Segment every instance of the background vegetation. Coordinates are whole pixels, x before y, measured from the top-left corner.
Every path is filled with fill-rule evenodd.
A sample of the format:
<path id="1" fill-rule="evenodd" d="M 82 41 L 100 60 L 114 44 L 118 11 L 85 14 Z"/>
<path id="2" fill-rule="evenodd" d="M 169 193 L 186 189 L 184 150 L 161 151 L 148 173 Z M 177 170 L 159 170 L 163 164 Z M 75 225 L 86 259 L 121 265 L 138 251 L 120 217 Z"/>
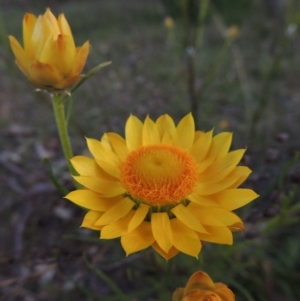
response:
<path id="1" fill-rule="evenodd" d="M 299 37 L 300 5 L 298 0 L 273 1 L 245 0 L 186 1 L 182 0 L 112 0 L 60 1 L 0 0 L 0 189 L 1 193 L 0 220 L 0 300 L 10 301 L 83 300 L 170 300 L 175 287 L 184 286 L 189 276 L 198 269 L 206 271 L 216 281 L 227 283 L 235 293 L 237 301 L 300 301 L 300 239 L 300 190 L 300 136 L 300 41 Z M 149 114 L 153 119 L 166 112 L 178 120 L 192 109 L 200 130 L 234 131 L 233 149 L 248 147 L 243 162 L 254 171 L 244 186 L 250 187 L 260 194 L 260 198 L 238 212 L 245 222 L 246 232 L 235 234 L 235 243 L 231 246 L 205 244 L 198 261 L 182 254 L 170 260 L 169 265 L 151 249 L 126 257 L 118 241 L 99 241 L 97 232 L 79 228 L 84 212 L 59 195 L 49 180 L 45 158 L 50 158 L 56 175 L 69 189 L 73 189 L 60 148 L 49 96 L 42 92 L 35 92 L 16 66 L 6 36 L 11 34 L 21 39 L 21 25 L 24 12 L 42 14 L 48 5 L 56 15 L 64 11 L 71 26 L 78 46 L 89 38 L 92 48 L 85 71 L 103 61 L 112 60 L 112 64 L 90 79 L 74 94 L 74 113 L 69 125 L 75 154 L 87 153 L 84 137 L 100 138 L 105 131 L 116 131 L 123 135 L 124 124 L 131 112 L 141 118 Z M 168 29 L 164 26 L 165 16 L 172 16 L 175 26 Z M 237 25 L 240 31 L 237 37 L 228 35 L 228 28 Z"/>

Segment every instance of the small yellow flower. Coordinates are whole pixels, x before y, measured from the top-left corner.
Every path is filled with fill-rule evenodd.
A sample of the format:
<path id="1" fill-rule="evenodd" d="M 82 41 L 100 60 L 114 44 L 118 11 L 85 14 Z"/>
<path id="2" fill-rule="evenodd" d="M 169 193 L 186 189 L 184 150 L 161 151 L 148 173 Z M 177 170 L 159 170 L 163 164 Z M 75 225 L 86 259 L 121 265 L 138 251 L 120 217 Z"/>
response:
<path id="1" fill-rule="evenodd" d="M 165 16 L 164 22 L 164 26 L 168 29 L 170 30 L 174 28 L 175 25 L 174 22 L 173 18 L 169 16 L 167 16 L 166 18 Z"/>
<path id="2" fill-rule="evenodd" d="M 239 27 L 235 25 L 232 26 L 228 29 L 227 34 L 229 39 L 234 39 L 238 37 L 239 33 Z"/>
<path id="3" fill-rule="evenodd" d="M 228 120 L 221 120 L 219 123 L 219 125 L 220 129 L 224 130 L 228 128 L 230 124 Z"/>
<path id="4" fill-rule="evenodd" d="M 214 283 L 209 275 L 202 271 L 198 271 L 193 274 L 189 279 L 185 288 L 177 288 L 173 294 L 172 301 L 234 301 L 235 297 L 233 293 L 225 284 L 221 283 Z"/>
<path id="5" fill-rule="evenodd" d="M 85 188 L 70 192 L 66 197 L 75 203 L 90 210 L 84 218 L 82 226 L 90 229 L 101 230 L 101 239 L 110 239 L 121 237 L 121 243 L 127 255 L 151 246 L 167 260 L 180 252 L 197 257 L 204 241 L 226 244 L 232 244 L 232 230 L 243 230 L 243 224 L 240 218 L 231 211 L 248 203 L 258 196 L 252 189 L 236 189 L 251 173 L 249 167 L 237 166 L 245 151 L 244 149 L 229 152 L 233 134 L 226 132 L 213 136 L 212 130 L 206 133 L 195 130 L 193 117 L 188 113 L 176 127 L 170 115 L 163 115 L 154 122 L 148 116 L 143 124 L 136 116 L 130 116 L 126 124 L 125 132 L 126 140 L 115 133 L 105 133 L 101 140 L 87 139 L 88 147 L 94 158 L 79 156 L 72 158 L 71 162 L 79 175 L 74 178 Z"/>
<path id="6" fill-rule="evenodd" d="M 17 64 L 20 69 L 34 86 L 50 91 L 57 91 L 64 90 L 75 84 L 80 78 L 80 74 L 85 65 L 89 50 L 90 45 L 88 41 L 84 43 L 82 47 L 76 48 L 71 30 L 64 14 L 60 14 L 56 20 L 49 7 L 44 14 L 37 17 L 31 13 L 26 13 L 23 20 L 23 48 L 13 36 L 9 36 L 10 44 L 16 59 Z"/>

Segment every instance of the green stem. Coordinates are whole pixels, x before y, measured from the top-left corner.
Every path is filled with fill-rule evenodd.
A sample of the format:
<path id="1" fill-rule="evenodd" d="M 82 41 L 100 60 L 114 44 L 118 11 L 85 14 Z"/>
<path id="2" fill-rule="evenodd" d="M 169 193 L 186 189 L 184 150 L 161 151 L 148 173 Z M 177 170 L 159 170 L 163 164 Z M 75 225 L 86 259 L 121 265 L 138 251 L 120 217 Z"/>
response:
<path id="1" fill-rule="evenodd" d="M 168 260 L 166 263 L 166 268 L 164 278 L 162 281 L 161 288 L 160 296 L 159 297 L 159 301 L 163 301 L 168 299 L 167 292 L 168 294 L 168 286 L 170 282 L 171 278 L 172 267 L 173 261 Z"/>
<path id="2" fill-rule="evenodd" d="M 64 107 L 64 101 L 60 94 L 54 94 L 52 98 L 54 113 L 58 131 L 64 155 L 71 175 L 77 175 L 77 173 L 71 163 L 70 160 L 73 156 L 73 154 L 71 146 L 67 128 L 67 124 L 66 119 Z M 79 187 L 78 183 L 74 180 L 73 179 L 74 184 L 78 189 Z"/>

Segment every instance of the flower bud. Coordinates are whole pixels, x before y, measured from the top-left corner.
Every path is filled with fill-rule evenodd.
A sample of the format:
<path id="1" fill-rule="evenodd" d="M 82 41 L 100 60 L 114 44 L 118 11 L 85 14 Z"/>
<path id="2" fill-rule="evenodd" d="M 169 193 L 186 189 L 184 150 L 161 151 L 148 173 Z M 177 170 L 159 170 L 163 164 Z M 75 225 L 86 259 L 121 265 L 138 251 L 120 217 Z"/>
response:
<path id="1" fill-rule="evenodd" d="M 85 65 L 89 51 L 90 44 L 88 40 L 80 47 L 76 48 L 71 30 L 64 14 L 60 14 L 57 19 L 52 13 L 48 7 L 45 13 L 37 17 L 31 13 L 26 13 L 23 20 L 23 48 L 14 36 L 9 36 L 10 45 L 15 56 L 17 65 L 33 85 L 38 88 L 54 92 L 61 92 L 65 90 L 78 82 L 81 76 L 80 74 Z"/>
<path id="2" fill-rule="evenodd" d="M 207 273 L 202 271 L 198 271 L 193 273 L 189 279 L 187 283 L 185 288 L 177 288 L 173 294 L 172 301 L 235 301 L 235 297 L 233 293 L 225 284 L 221 283 L 214 283 Z"/>

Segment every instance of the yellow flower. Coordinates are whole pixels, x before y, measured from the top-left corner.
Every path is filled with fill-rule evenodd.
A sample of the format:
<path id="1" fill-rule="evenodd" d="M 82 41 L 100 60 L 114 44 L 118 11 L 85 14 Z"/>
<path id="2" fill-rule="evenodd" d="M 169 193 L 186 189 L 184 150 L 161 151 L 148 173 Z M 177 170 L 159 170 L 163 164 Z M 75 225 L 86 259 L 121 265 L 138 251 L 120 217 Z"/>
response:
<path id="1" fill-rule="evenodd" d="M 174 291 L 172 301 L 234 301 L 235 297 L 233 293 L 225 284 L 221 283 L 214 283 L 207 273 L 199 271 L 193 274 L 189 279 L 185 288 L 178 288 Z"/>
<path id="2" fill-rule="evenodd" d="M 232 244 L 232 234 L 230 230 L 243 230 L 243 224 L 240 218 L 231 211 L 248 203 L 257 197 L 256 193 L 249 189 L 236 189 L 251 173 L 249 168 L 242 166 L 236 166 L 244 154 L 244 149 L 229 152 L 233 134 L 226 132 L 213 137 L 212 131 L 206 132 L 195 131 L 193 116 L 189 114 L 178 123 L 177 128 L 169 115 L 160 116 L 155 123 L 148 116 L 143 124 L 136 116 L 130 116 L 127 121 L 125 130 L 126 140 L 115 133 L 105 133 L 101 140 L 87 139 L 87 145 L 94 159 L 78 155 L 70 160 L 79 174 L 75 178 L 84 188 L 69 193 L 66 197 L 73 202 L 90 210 L 83 220 L 82 227 L 100 230 L 102 239 L 110 239 L 121 237 L 121 243 L 127 255 L 151 246 L 167 260 L 180 252 L 197 257 L 204 241 L 226 244 Z"/>
<path id="3" fill-rule="evenodd" d="M 227 129 L 228 128 L 230 124 L 228 120 L 221 120 L 219 123 L 219 127 L 223 130 Z"/>
<path id="4" fill-rule="evenodd" d="M 167 16 L 166 18 L 165 16 L 164 22 L 164 26 L 168 29 L 170 30 L 174 28 L 175 25 L 174 22 L 173 18 L 169 16 Z"/>
<path id="5" fill-rule="evenodd" d="M 229 39 L 234 39 L 238 37 L 239 33 L 239 27 L 235 25 L 234 25 L 230 27 L 227 32 L 227 35 Z"/>
<path id="6" fill-rule="evenodd" d="M 31 13 L 26 13 L 23 20 L 23 39 L 24 49 L 13 36 L 9 36 L 10 44 L 16 59 L 17 64 L 20 69 L 34 86 L 50 91 L 57 91 L 64 90 L 73 85 L 80 79 L 80 74 L 86 62 L 90 45 L 88 41 L 84 43 L 82 47 L 76 48 L 71 30 L 64 14 L 60 14 L 56 20 L 49 7 L 44 14 L 37 17 Z"/>

